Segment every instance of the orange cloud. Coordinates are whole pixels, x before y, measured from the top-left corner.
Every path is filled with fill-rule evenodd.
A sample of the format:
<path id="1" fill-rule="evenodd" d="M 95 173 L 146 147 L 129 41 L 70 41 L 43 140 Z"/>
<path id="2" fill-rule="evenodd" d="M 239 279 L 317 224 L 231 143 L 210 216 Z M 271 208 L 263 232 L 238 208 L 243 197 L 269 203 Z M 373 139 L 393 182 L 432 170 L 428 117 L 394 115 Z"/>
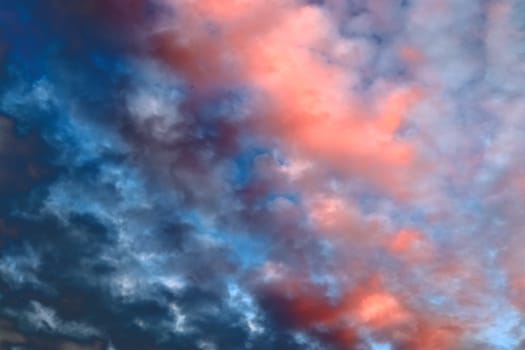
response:
<path id="1" fill-rule="evenodd" d="M 422 233 L 416 230 L 409 229 L 399 231 L 390 241 L 388 244 L 388 249 L 394 254 L 414 262 L 421 262 L 428 261 L 434 256 L 434 249 L 426 236 Z"/>
<path id="2" fill-rule="evenodd" d="M 357 314 L 362 322 L 377 328 L 408 320 L 410 316 L 407 311 L 403 308 L 399 302 L 392 294 L 384 292 L 380 292 L 376 293 L 372 293 L 364 297 L 359 304 Z"/>
<path id="3" fill-rule="evenodd" d="M 399 53 L 400 57 L 410 64 L 417 64 L 421 63 L 424 59 L 424 54 L 422 51 L 415 47 L 409 46 L 404 46 L 400 48 Z"/>
<path id="4" fill-rule="evenodd" d="M 377 277 L 366 279 L 356 286 L 350 287 L 338 297 L 329 297 L 326 289 L 318 285 L 314 285 L 305 278 L 296 278 L 289 275 L 282 275 L 278 278 L 270 281 L 259 282 L 257 295 L 261 295 L 263 305 L 279 320 L 288 326 L 300 328 L 322 338 L 329 337 L 331 341 L 344 348 L 355 345 L 358 338 L 359 330 L 365 327 L 380 332 L 395 328 L 404 329 L 413 319 L 413 315 L 400 299 L 386 288 Z M 323 332 L 319 333 L 320 328 Z"/>
<path id="5" fill-rule="evenodd" d="M 413 180 L 406 172 L 414 163 L 415 152 L 411 144 L 398 140 L 396 133 L 410 109 L 421 97 L 420 90 L 403 86 L 392 87 L 390 91 L 371 96 L 371 101 L 366 101 L 352 93 L 352 77 L 344 63 L 335 60 L 334 52 L 348 40 L 340 36 L 326 13 L 320 7 L 303 5 L 293 1 L 240 1 L 221 2 L 210 0 L 198 1 L 173 2 L 180 14 L 170 30 L 161 32 L 153 38 L 154 51 L 194 85 L 196 91 L 205 91 L 216 87 L 242 83 L 251 85 L 259 94 L 252 104 L 253 116 L 257 118 L 258 130 L 264 135 L 277 141 L 289 156 L 305 158 L 348 175 L 356 176 L 394 194 L 406 192 L 406 183 Z M 383 175 L 386 170 L 388 177 Z"/>

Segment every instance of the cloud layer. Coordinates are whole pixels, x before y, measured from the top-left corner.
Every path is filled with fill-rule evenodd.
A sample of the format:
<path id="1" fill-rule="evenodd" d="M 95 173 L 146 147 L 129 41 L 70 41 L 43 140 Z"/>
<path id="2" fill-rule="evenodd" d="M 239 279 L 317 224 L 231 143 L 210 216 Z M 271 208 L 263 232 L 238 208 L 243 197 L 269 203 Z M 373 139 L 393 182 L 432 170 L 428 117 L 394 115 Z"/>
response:
<path id="1" fill-rule="evenodd" d="M 523 219 L 522 112 L 525 7 L 517 0 L 463 1 L 143 0 L 125 1 L 24 1 L 0 5 L 0 348 L 5 349 L 204 349 L 375 349 L 417 350 L 520 349 L 523 345 L 522 314 L 525 307 L 525 275 L 522 268 Z"/>

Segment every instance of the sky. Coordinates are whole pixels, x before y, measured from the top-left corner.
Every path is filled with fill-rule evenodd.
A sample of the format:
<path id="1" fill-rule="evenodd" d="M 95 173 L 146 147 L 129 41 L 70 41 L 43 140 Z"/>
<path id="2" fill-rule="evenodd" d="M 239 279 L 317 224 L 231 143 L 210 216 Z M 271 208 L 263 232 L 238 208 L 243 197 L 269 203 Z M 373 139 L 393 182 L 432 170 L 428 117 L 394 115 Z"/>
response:
<path id="1" fill-rule="evenodd" d="M 0 350 L 525 350 L 525 2 L 519 0 L 4 0 L 0 2 Z"/>

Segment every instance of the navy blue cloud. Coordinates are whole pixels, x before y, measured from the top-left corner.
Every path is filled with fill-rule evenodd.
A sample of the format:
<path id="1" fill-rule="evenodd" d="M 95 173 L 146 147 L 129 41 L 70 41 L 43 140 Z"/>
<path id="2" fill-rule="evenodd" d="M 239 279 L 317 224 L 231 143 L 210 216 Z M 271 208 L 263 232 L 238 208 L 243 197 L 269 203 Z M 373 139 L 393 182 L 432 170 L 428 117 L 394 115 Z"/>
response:
<path id="1" fill-rule="evenodd" d="M 224 193 L 231 195 L 243 190 L 222 179 L 213 185 L 214 172 L 223 172 L 235 183 L 234 164 L 225 165 L 227 158 L 240 153 L 235 122 L 211 116 L 205 105 L 195 105 L 188 96 L 189 90 L 180 82 L 158 88 L 147 85 L 148 70 L 142 80 L 138 68 L 146 58 L 141 52 L 140 31 L 156 13 L 155 7 L 143 1 L 4 1 L 0 6 L 0 45 L 3 49 L 0 85 L 0 285 L 0 316 L 3 332 L 18 336 L 0 338 L 0 348 L 58 349 L 73 343 L 91 349 L 143 350 L 148 349 L 301 349 L 289 330 L 276 327 L 271 317 L 255 306 L 252 315 L 266 331 L 263 337 L 246 324 L 246 314 L 230 291 L 240 280 L 239 259 L 226 245 L 203 234 L 203 228 L 194 217 L 195 208 L 207 212 L 223 200 L 213 196 L 206 186 L 225 186 Z M 130 99 L 139 98 L 142 91 L 178 104 L 183 117 L 176 127 L 180 135 L 170 140 L 154 136 L 158 125 L 136 121 Z M 228 92 L 223 96 L 212 96 L 207 104 L 228 103 L 232 95 Z M 248 219 L 257 219 L 259 214 L 240 213 Z"/>

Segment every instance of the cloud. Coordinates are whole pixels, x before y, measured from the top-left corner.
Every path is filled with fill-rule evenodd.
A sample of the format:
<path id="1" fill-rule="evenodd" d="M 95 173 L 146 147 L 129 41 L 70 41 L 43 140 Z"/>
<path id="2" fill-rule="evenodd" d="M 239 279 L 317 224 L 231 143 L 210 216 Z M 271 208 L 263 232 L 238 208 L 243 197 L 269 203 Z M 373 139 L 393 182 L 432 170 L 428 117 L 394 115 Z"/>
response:
<path id="1" fill-rule="evenodd" d="M 523 173 L 521 131 L 522 9 L 517 1 L 478 1 L 459 3 L 448 1 L 263 1 L 167 0 L 123 2 L 90 0 L 81 4 L 56 1 L 46 6 L 28 1 L 0 6 L 0 20 L 11 24 L 1 38 L 5 50 L 0 88 L 0 317 L 6 320 L 1 346 L 107 349 L 373 349 L 378 342 L 392 349 L 519 349 L 524 280 L 521 267 Z"/>

